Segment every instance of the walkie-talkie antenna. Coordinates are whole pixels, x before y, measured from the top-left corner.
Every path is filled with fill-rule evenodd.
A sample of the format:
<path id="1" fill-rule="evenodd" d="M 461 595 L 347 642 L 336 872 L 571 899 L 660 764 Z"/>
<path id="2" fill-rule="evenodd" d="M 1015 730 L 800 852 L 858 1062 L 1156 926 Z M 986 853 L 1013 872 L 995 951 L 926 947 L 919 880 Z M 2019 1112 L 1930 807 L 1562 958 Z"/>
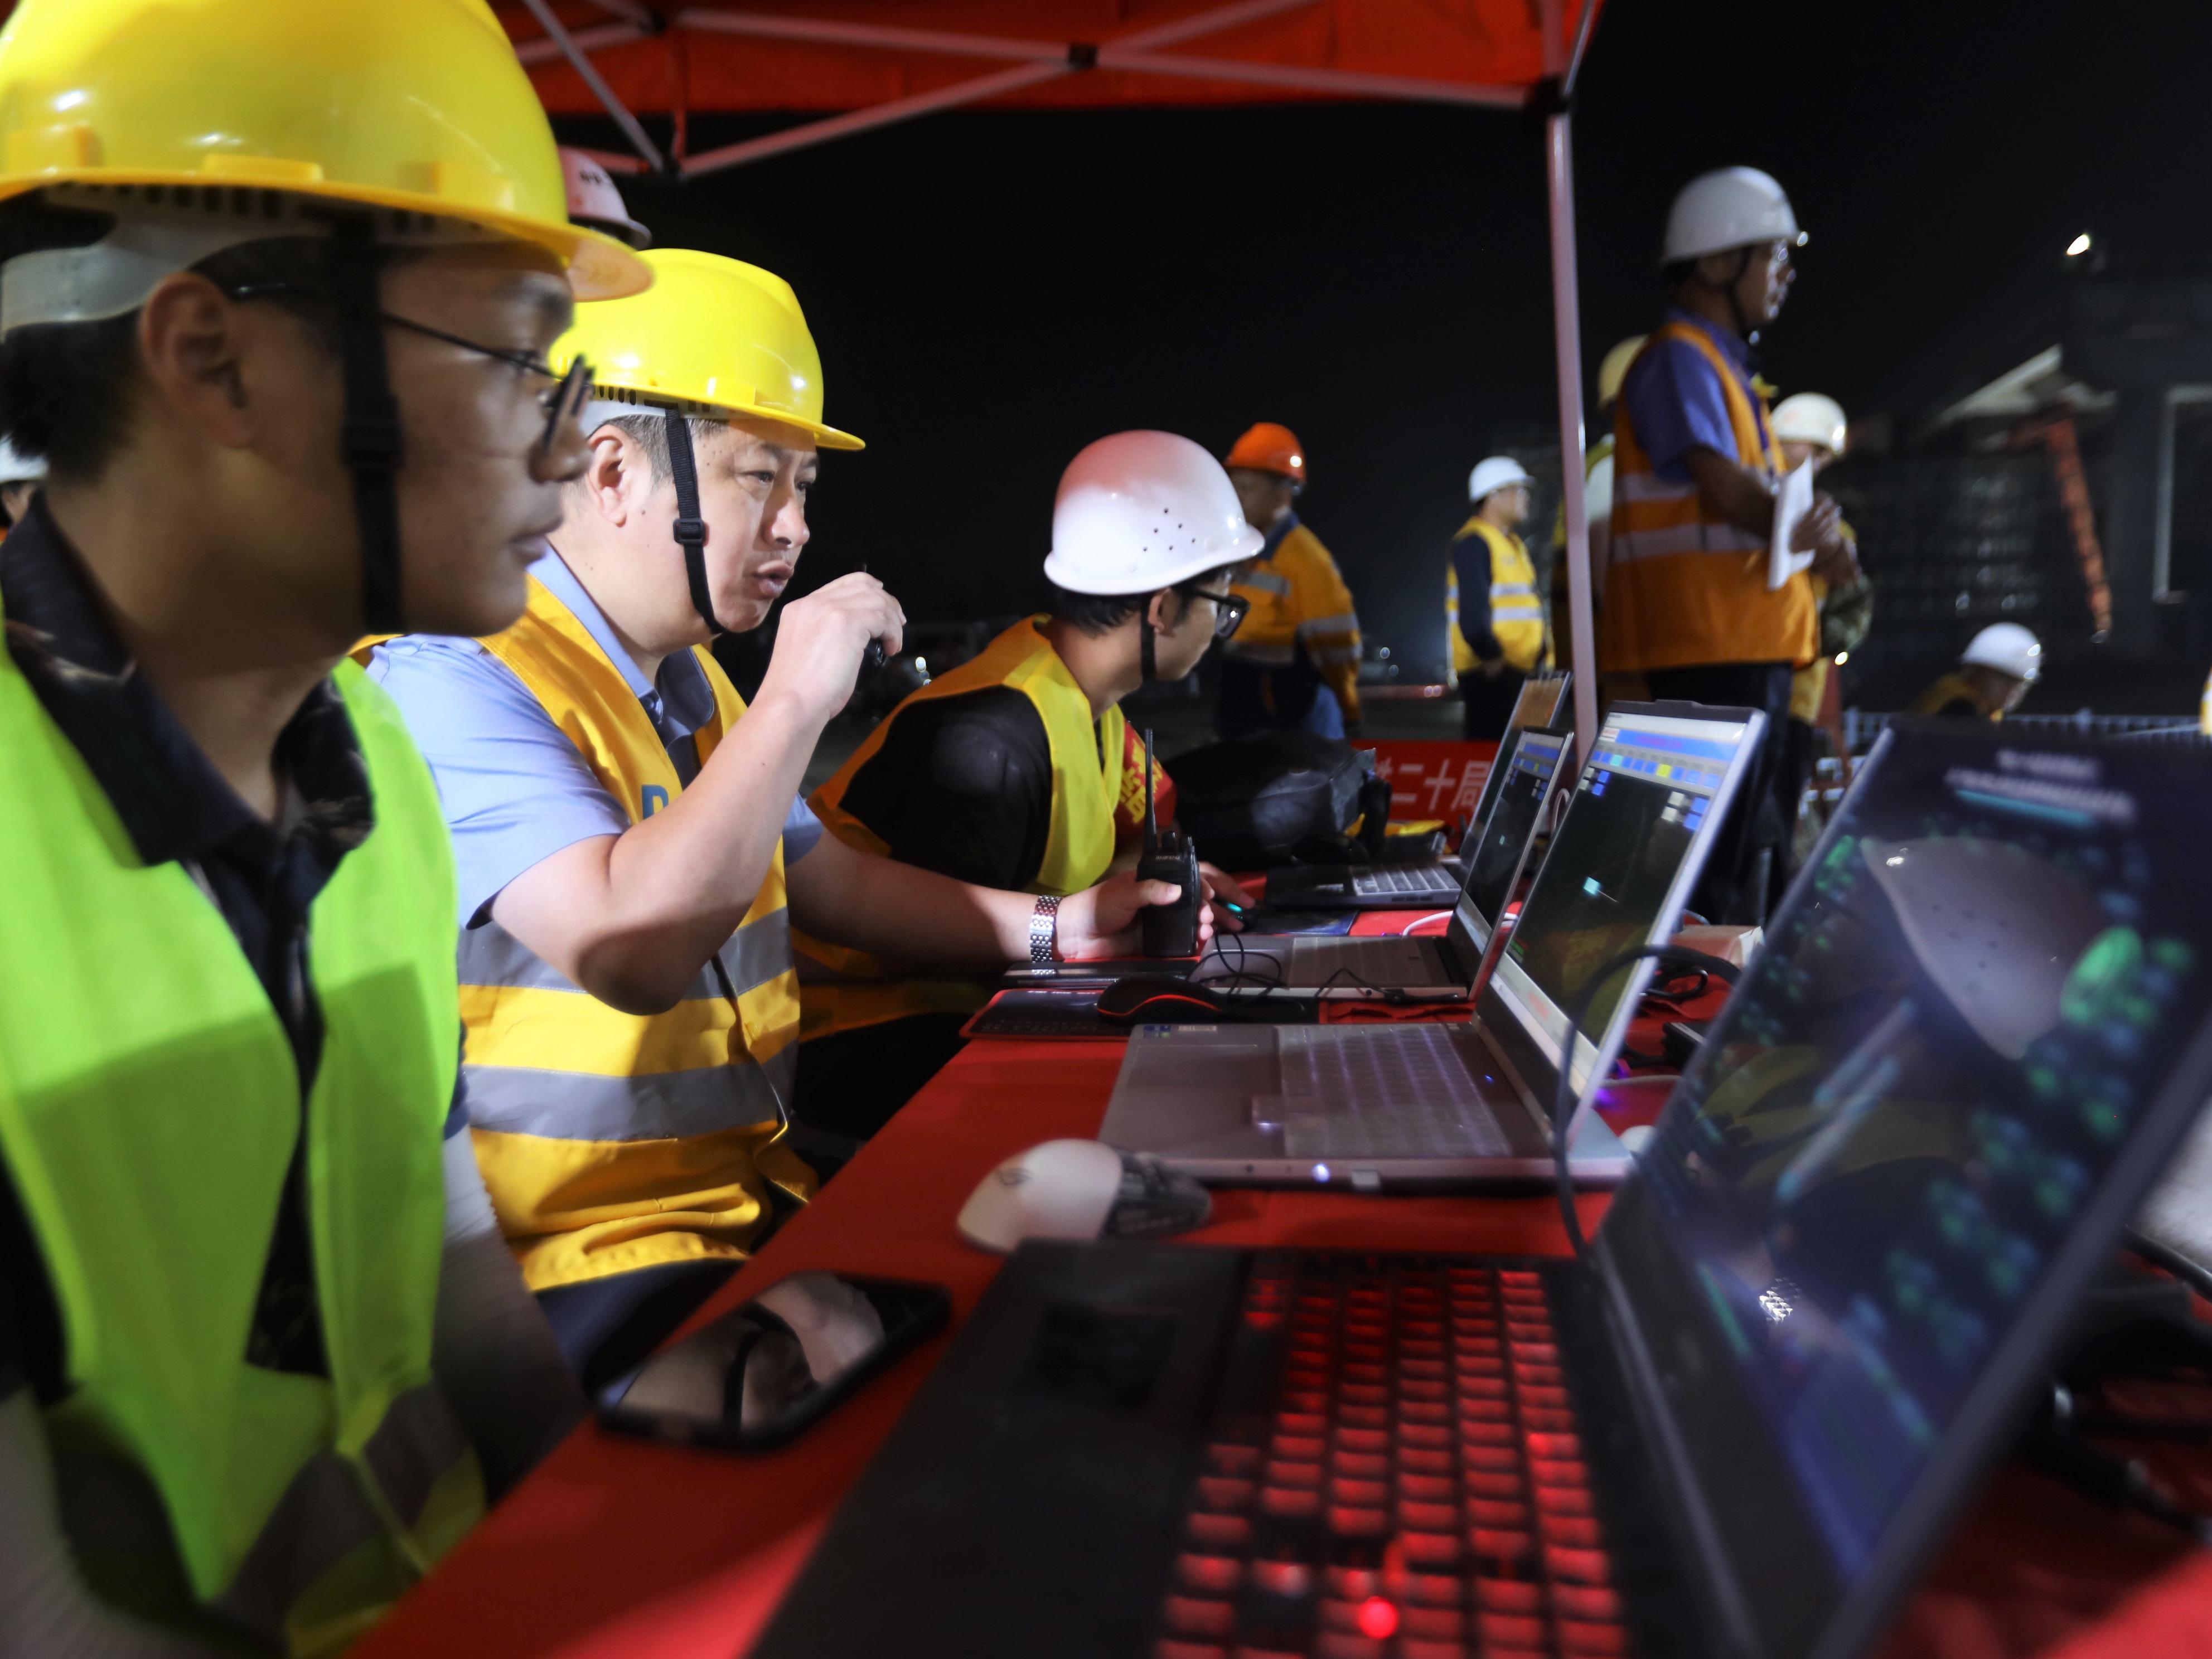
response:
<path id="1" fill-rule="evenodd" d="M 1146 845 L 1147 851 L 1157 847 L 1158 840 L 1156 814 L 1153 772 L 1152 732 L 1148 726 L 1142 732 L 1145 760 L 1145 826 Z"/>

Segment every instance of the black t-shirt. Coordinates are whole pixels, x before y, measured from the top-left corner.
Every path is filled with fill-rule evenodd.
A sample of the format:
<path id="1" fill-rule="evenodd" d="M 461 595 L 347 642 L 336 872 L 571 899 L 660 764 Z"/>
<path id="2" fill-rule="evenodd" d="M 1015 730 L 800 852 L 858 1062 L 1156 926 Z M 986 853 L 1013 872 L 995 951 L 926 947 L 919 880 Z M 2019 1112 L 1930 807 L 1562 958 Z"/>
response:
<path id="1" fill-rule="evenodd" d="M 896 712 L 880 749 L 855 773 L 840 804 L 888 847 L 891 858 L 975 884 L 1018 890 L 1030 885 L 1042 866 L 1048 839 L 1054 784 L 1050 745 L 1042 718 L 1027 696 L 1010 687 L 995 686 L 962 695 L 914 702 Z"/>

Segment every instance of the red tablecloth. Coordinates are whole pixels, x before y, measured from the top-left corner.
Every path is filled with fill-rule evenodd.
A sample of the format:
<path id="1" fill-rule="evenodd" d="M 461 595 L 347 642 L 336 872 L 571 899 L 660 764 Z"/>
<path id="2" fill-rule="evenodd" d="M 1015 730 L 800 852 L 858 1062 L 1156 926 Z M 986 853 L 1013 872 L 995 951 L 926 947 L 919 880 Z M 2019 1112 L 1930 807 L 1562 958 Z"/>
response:
<path id="1" fill-rule="evenodd" d="M 902 1359 L 787 1449 L 746 1458 L 678 1449 L 580 1429 L 356 1651 L 359 1659 L 731 1659 L 750 1645 L 839 1500 L 944 1349 L 942 1336 Z M 990 1280 L 999 1261 L 958 1239 L 953 1218 L 974 1184 L 1006 1156 L 1045 1139 L 1095 1133 L 1121 1055 L 1113 1044 L 974 1042 L 700 1316 L 710 1317 L 787 1273 L 814 1267 L 941 1282 L 953 1295 L 956 1329 Z M 1994 1480 L 1887 1645 L 1887 1659 L 2164 1659 L 2212 1654 L 2212 1563 L 2156 1524 L 2105 1510 L 2036 1475 L 2008 1468 Z M 1218 1193 L 1215 1218 L 1194 1243 L 1563 1254 L 1555 1201 L 1231 1191 Z M 2184 1495 L 2212 1509 L 2212 1478 Z M 1583 1198 L 1584 1226 L 1595 1226 L 1605 1200 Z"/>

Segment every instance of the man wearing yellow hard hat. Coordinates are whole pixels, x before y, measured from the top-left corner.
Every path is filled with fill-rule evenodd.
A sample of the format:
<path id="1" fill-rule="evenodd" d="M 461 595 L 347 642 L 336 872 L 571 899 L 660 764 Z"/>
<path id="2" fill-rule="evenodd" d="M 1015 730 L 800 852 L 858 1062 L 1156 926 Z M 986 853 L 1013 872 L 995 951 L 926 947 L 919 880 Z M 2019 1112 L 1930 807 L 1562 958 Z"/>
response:
<path id="1" fill-rule="evenodd" d="M 1647 342 L 1649 337 L 1639 333 L 1616 343 L 1600 362 L 1589 426 L 1595 434 L 1584 453 L 1584 510 L 1588 531 L 1594 605 L 1602 602 L 1608 559 L 1613 491 L 1615 437 L 1613 430 L 1614 410 L 1629 368 Z M 1573 649 L 1569 615 L 1565 501 L 1556 511 L 1551 542 L 1550 611 L 1555 661 L 1571 662 Z"/>
<path id="2" fill-rule="evenodd" d="M 904 960 L 998 969 L 1042 951 L 1083 957 L 1134 947 L 1138 912 L 1175 890 L 1124 876 L 1049 905 L 870 857 L 829 836 L 796 794 L 822 729 L 848 700 L 869 643 L 899 649 L 904 616 L 877 578 L 854 572 L 786 606 L 761 690 L 748 709 L 707 649 L 714 636 L 759 627 L 790 580 L 809 536 L 805 509 L 821 449 L 858 450 L 861 441 L 825 423 L 820 358 L 792 289 L 764 270 L 706 252 L 659 249 L 641 255 L 658 278 L 649 295 L 585 308 L 554 362 L 586 357 L 597 368 L 588 465 L 533 565 L 523 621 L 496 637 L 399 639 L 380 647 L 371 671 L 398 702 L 431 762 L 455 841 L 469 1109 L 478 1158 L 510 1243 L 586 1387 L 621 1373 L 736 1267 L 786 1202 L 810 1194 L 815 1176 L 787 1143 L 801 1013 L 791 932 Z"/>
<path id="3" fill-rule="evenodd" d="M 582 1404 L 491 1220 L 459 1112 L 451 857 L 431 779 L 390 703 L 344 656 L 365 630 L 495 632 L 520 614 L 527 553 L 586 459 L 573 382 L 549 374 L 545 354 L 580 299 L 638 290 L 651 275 L 627 248 L 568 223 L 552 135 L 510 47 L 475 0 L 276 7 L 258 0 L 23 0 L 0 35 L 0 437 L 48 465 L 46 483 L 0 548 L 0 831 L 10 896 L 0 915 L 0 1648 L 52 1655 L 337 1651 L 438 1559 Z"/>
<path id="4" fill-rule="evenodd" d="M 1334 738 L 1358 735 L 1362 715 L 1358 686 L 1362 639 L 1352 596 L 1330 553 L 1293 510 L 1308 479 L 1308 457 L 1295 434 L 1279 423 L 1263 421 L 1243 434 L 1224 461 L 1249 523 L 1264 537 L 1261 550 L 1240 574 L 1232 590 L 1249 607 L 1245 620 L 1224 649 L 1218 723 L 1222 737 L 1233 738 L 1270 729 L 1307 730 Z"/>

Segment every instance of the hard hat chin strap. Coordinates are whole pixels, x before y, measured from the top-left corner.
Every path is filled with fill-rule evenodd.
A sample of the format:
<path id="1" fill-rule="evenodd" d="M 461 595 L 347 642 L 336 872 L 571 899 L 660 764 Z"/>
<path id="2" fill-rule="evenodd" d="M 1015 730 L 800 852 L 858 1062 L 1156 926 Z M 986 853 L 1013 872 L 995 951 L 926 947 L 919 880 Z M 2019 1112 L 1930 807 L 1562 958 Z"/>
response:
<path id="1" fill-rule="evenodd" d="M 665 413 L 666 444 L 678 511 L 673 527 L 675 539 L 684 550 L 686 578 L 693 606 L 715 637 L 729 632 L 715 615 L 705 562 L 706 524 L 701 515 L 696 461 L 688 416 L 672 407 Z"/>
<path id="2" fill-rule="evenodd" d="M 404 458 L 399 412 L 389 383 L 379 293 L 379 253 L 374 220 L 368 214 L 348 214 L 337 217 L 328 249 L 331 283 L 337 310 L 343 376 L 341 453 L 351 476 L 354 511 L 362 560 L 363 632 L 379 634 L 404 631 L 401 553 L 395 474 Z"/>
<path id="3" fill-rule="evenodd" d="M 1147 596 L 1144 611 L 1140 614 L 1140 665 L 1141 683 L 1152 684 L 1157 678 L 1155 629 L 1150 619 L 1151 597 Z"/>

